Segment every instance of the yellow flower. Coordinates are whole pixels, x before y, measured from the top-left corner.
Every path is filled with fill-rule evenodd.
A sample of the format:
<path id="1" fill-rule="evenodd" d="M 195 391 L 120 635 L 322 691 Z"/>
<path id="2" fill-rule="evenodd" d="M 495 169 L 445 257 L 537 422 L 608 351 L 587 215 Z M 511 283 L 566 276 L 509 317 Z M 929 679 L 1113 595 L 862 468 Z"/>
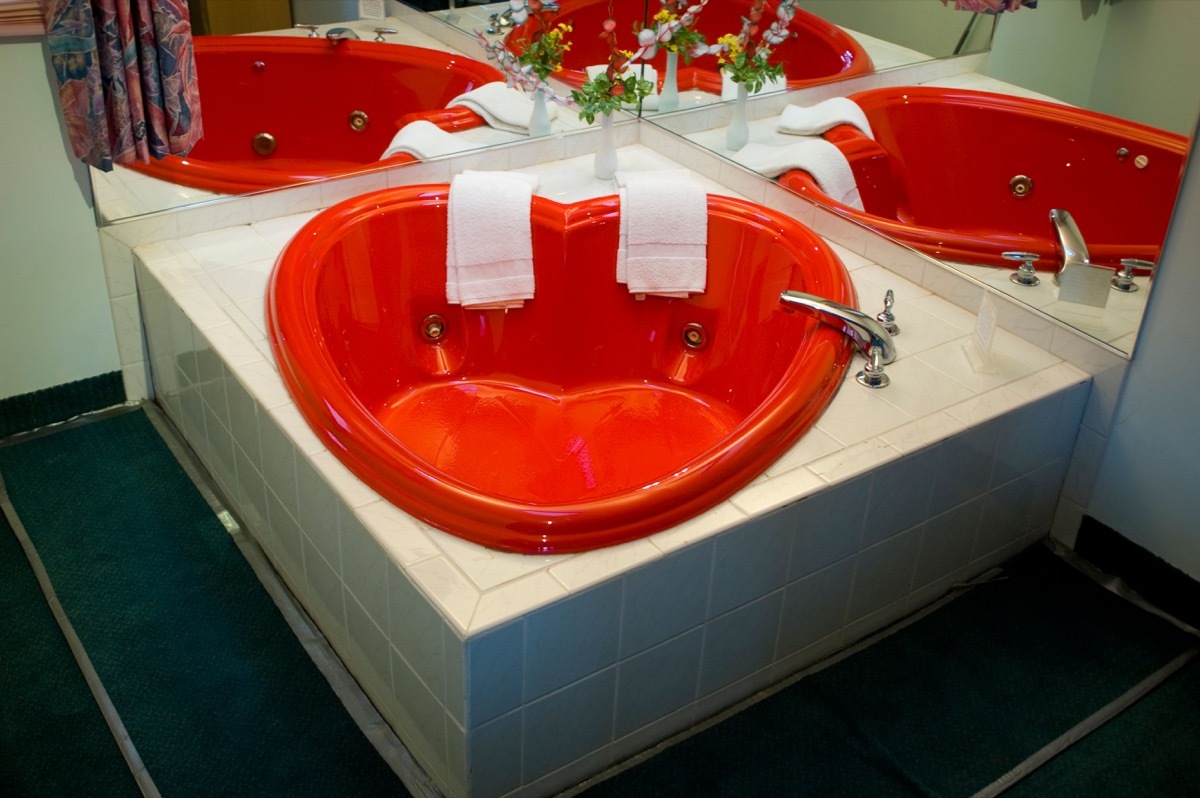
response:
<path id="1" fill-rule="evenodd" d="M 668 23 L 673 21 L 677 18 L 675 14 L 664 8 L 654 15 L 654 21 L 662 23 Z"/>
<path id="2" fill-rule="evenodd" d="M 718 43 L 725 46 L 730 58 L 734 58 L 743 51 L 743 47 L 739 37 L 735 34 L 725 34 L 718 38 Z"/>

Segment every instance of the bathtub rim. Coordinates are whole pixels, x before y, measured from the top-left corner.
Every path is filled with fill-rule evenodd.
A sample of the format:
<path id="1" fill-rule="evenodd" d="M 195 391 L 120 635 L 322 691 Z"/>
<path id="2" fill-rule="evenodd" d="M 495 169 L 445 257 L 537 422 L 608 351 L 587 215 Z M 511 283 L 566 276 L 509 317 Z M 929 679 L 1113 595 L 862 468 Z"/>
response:
<path id="1" fill-rule="evenodd" d="M 282 380 L 307 424 L 331 453 L 375 492 L 418 520 L 479 545 L 520 554 L 561 554 L 589 551 L 639 539 L 688 520 L 728 499 L 759 476 L 813 426 L 835 396 L 854 355 L 851 341 L 834 328 L 812 321 L 801 340 L 830 347 L 832 365 L 798 411 L 795 392 L 806 370 L 798 357 L 791 361 L 777 383 L 729 435 L 656 486 L 653 499 L 646 499 L 635 489 L 594 501 L 539 505 L 482 494 L 434 469 L 427 461 L 408 453 L 343 382 L 320 337 L 303 332 L 318 330 L 317 322 L 303 298 L 313 294 L 319 257 L 310 258 L 299 275 L 280 266 L 302 239 L 314 252 L 339 240 L 339 233 L 364 215 L 397 204 L 447 202 L 449 185 L 442 183 L 383 189 L 341 202 L 308 221 L 279 255 L 267 286 L 266 310 L 269 342 Z M 799 234 L 805 250 L 815 248 L 827 269 L 837 271 L 838 300 L 855 306 L 858 300 L 843 261 L 813 230 L 785 214 L 745 200 L 710 193 L 709 208 L 741 218 L 750 211 Z M 606 205 L 615 217 L 616 197 L 612 195 L 564 205 L 543 197 L 534 197 L 534 217 L 568 230 L 572 222 L 564 209 L 574 209 L 578 224 L 592 223 Z M 296 301 L 281 299 L 291 286 Z"/>

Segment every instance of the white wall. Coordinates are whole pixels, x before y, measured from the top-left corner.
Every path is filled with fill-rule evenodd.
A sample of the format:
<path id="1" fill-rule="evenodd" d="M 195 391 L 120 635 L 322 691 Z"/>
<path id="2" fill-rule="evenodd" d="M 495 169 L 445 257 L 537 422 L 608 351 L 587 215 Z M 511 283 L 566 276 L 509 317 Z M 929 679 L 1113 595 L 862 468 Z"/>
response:
<path id="1" fill-rule="evenodd" d="M 1200 100 L 1200 45 L 1196 40 L 1200 30 L 1200 3 L 1192 0 L 1122 0 L 1112 6 L 1102 49 L 1103 56 L 1096 67 L 1088 107 L 1101 112 L 1131 119 L 1185 135 L 1191 134 Z"/>
<path id="2" fill-rule="evenodd" d="M 0 124 L 0 398 L 22 394 L 120 369 L 86 169 L 68 156 L 56 103 L 56 88 L 49 72 L 41 38 L 0 40 L 0 75 L 3 79 L 3 120 Z"/>
<path id="3" fill-rule="evenodd" d="M 988 75 L 1056 98 L 1072 105 L 1087 106 L 1092 90 L 1093 74 L 1100 59 L 1112 5 L 1098 0 L 1040 0 L 1037 8 L 1004 13 L 998 19 L 993 45 L 984 70 Z"/>
<path id="4" fill-rule="evenodd" d="M 935 57 L 952 55 L 973 14 L 930 0 L 807 0 L 798 0 L 797 5 L 801 8 L 831 22 L 858 32 L 874 36 Z M 976 51 L 987 46 L 987 38 L 993 21 L 992 17 L 980 17 L 972 27 L 971 37 L 964 52 Z"/>
<path id="5" fill-rule="evenodd" d="M 1182 190 L 1138 340 L 1088 510 L 1094 518 L 1200 580 L 1200 497 L 1197 453 L 1200 449 L 1200 371 L 1193 347 L 1200 324 L 1196 316 L 1200 301 L 1200 156 L 1194 152 L 1188 163 Z"/>
<path id="6" fill-rule="evenodd" d="M 292 16 L 295 23 L 308 24 L 324 24 L 328 23 L 355 20 L 359 17 L 357 0 L 291 0 Z"/>

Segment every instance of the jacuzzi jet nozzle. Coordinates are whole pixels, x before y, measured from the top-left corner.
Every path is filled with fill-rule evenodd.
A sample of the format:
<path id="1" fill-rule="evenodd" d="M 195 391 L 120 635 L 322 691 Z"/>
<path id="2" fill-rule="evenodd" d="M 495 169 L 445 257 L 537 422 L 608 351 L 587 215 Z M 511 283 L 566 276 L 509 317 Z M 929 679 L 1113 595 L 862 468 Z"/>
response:
<path id="1" fill-rule="evenodd" d="M 698 350 L 704 348 L 707 343 L 708 335 L 706 330 L 703 325 L 694 322 L 683 325 L 682 334 L 683 344 L 689 349 Z"/>
<path id="2" fill-rule="evenodd" d="M 444 336 L 446 329 L 446 321 L 443 316 L 436 314 L 431 314 L 423 319 L 421 326 L 421 335 L 427 342 L 434 343 Z"/>

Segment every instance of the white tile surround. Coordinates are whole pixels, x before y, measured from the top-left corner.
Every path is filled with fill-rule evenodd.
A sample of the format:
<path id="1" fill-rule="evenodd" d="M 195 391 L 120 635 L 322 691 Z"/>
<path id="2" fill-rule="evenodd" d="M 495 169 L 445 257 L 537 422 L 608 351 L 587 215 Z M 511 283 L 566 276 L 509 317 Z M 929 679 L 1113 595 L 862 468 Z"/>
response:
<path id="1" fill-rule="evenodd" d="M 284 390 L 265 342 L 261 300 L 273 257 L 305 218 L 345 197 L 392 185 L 445 181 L 465 168 L 538 170 L 544 192 L 563 200 L 612 191 L 587 175 L 593 133 L 520 144 L 323 184 L 228 200 L 105 227 L 101 238 L 128 393 L 134 398 L 154 392 L 376 705 L 448 795 L 549 795 L 702 719 L 936 598 L 953 582 L 984 570 L 1051 530 L 1052 521 L 1069 536 L 1091 492 L 1093 456 L 1107 436 L 1125 360 L 1111 350 L 950 270 L 848 223 L 648 122 L 617 125 L 623 168 L 688 168 L 722 193 L 733 193 L 790 213 L 836 244 L 868 309 L 893 288 L 902 331 L 892 387 L 876 393 L 847 383 L 814 429 L 772 468 L 735 497 L 691 522 L 633 543 L 577 556 L 527 557 L 491 552 L 416 523 L 359 483 L 314 437 Z M 961 350 L 985 292 L 999 309 L 999 371 L 980 375 L 969 368 Z M 888 82 L 915 82 L 977 65 L 971 58 L 916 67 Z M 865 87 L 857 82 L 813 90 L 804 103 Z M 728 106 L 714 108 L 694 124 L 717 125 Z"/>

